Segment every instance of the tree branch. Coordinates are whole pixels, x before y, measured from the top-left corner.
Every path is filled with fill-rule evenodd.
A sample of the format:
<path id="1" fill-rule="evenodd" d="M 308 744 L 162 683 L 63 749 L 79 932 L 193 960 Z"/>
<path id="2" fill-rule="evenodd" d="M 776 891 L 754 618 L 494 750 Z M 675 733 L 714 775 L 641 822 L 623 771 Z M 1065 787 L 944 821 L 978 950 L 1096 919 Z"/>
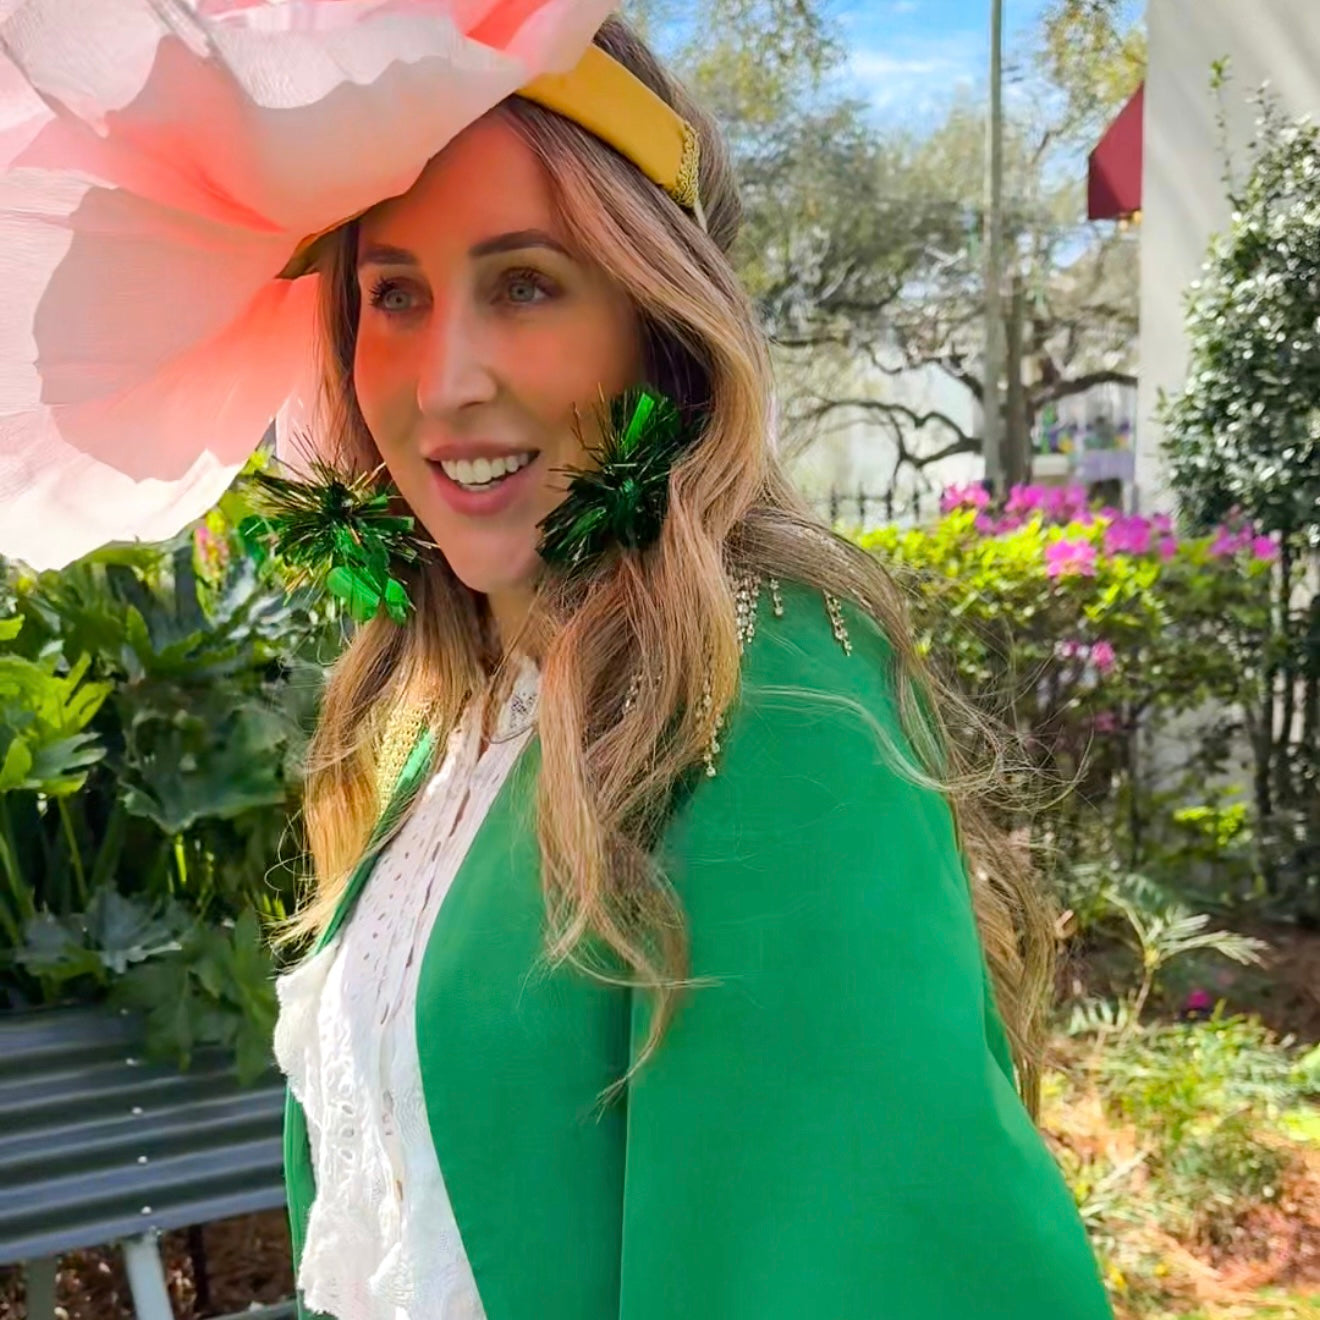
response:
<path id="1" fill-rule="evenodd" d="M 1137 377 L 1130 373 L 1114 370 L 1103 370 L 1068 379 L 1057 380 L 1042 390 L 1033 393 L 1033 400 L 1036 407 L 1068 397 L 1083 393 L 1096 386 L 1112 383 L 1133 386 L 1137 385 Z"/>
<path id="2" fill-rule="evenodd" d="M 810 420 L 819 420 L 834 411 L 844 408 L 856 408 L 877 414 L 889 420 L 899 416 L 905 419 L 917 430 L 924 429 L 930 422 L 943 425 L 962 441 L 973 442 L 973 437 L 969 436 L 957 422 L 940 410 L 931 410 L 921 413 L 902 403 L 866 398 L 818 399 L 817 404 L 808 414 Z M 979 449 L 979 441 L 974 441 L 975 446 Z"/>

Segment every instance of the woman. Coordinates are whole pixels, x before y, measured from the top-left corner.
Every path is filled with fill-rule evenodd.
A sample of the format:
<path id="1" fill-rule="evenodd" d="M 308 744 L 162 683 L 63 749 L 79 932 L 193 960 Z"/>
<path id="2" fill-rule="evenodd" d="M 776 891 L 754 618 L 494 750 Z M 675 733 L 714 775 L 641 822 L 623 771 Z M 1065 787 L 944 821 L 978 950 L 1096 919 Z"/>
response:
<path id="1" fill-rule="evenodd" d="M 340 208 L 288 262 L 276 307 L 315 285 L 326 388 L 312 414 L 318 443 L 359 478 L 383 464 L 428 544 L 394 566 L 413 608 L 363 626 L 333 672 L 310 757 L 306 811 L 317 889 L 295 925 L 316 947 L 281 980 L 276 1052 L 291 1081 L 284 1150 L 301 1310 L 347 1320 L 797 1320 L 1093 1320 L 1110 1314 L 1075 1206 L 1033 1123 L 1051 935 L 1048 910 L 949 732 L 975 717 L 923 669 L 897 590 L 879 565 L 814 522 L 787 486 L 770 446 L 772 386 L 765 341 L 727 258 L 739 225 L 738 195 L 716 130 L 622 22 L 607 18 L 586 53 L 447 127 L 407 184 Z M 645 383 L 671 403 L 685 438 L 648 533 L 633 501 L 616 537 L 567 558 L 548 554 L 548 530 L 609 447 L 606 401 Z M 566 24 L 591 8 L 521 2 L 468 19 L 467 34 L 512 51 L 538 17 Z M 111 423 L 73 411 L 61 434 L 87 451 Z M 45 523 L 30 516 L 26 546 L 44 545 Z M 375 165 L 345 149 L 345 173 Z"/>
<path id="2" fill-rule="evenodd" d="M 698 129 L 705 230 L 629 162 L 568 117 L 516 96 L 470 126 L 429 164 L 413 188 L 321 241 L 325 329 L 338 438 L 358 471 L 382 462 L 439 552 L 410 577 L 418 607 L 407 625 L 369 624 L 336 667 L 313 750 L 306 814 L 321 887 L 300 928 L 321 933 L 321 949 L 283 981 L 279 1054 L 293 1081 L 288 1138 L 290 1197 L 304 1300 L 344 1320 L 381 1316 L 602 1317 L 1088 1317 L 1108 1314 L 1075 1210 L 1014 1089 L 1009 1040 L 1032 1075 L 1044 931 L 1040 906 L 969 792 L 946 801 L 931 733 L 920 734 L 921 671 L 897 593 L 877 566 L 814 526 L 790 494 L 765 439 L 771 382 L 764 341 L 726 258 L 740 219 L 735 186 L 714 129 L 617 18 L 594 41 Z M 544 570 L 539 529 L 594 446 L 573 428 L 574 412 L 645 379 L 705 421 L 700 439 L 674 470 L 663 532 L 649 550 L 615 552 L 585 585 Z M 422 712 L 444 754 L 413 760 L 399 794 L 412 813 L 344 888 L 375 818 L 383 716 L 414 732 Z M 1027 963 L 1014 953 L 1013 914 L 1029 915 Z M 407 741 L 395 733 L 381 788 L 387 790 Z M 959 825 L 977 880 L 969 891 L 959 849 Z M 977 919 L 996 975 L 985 977 Z"/>

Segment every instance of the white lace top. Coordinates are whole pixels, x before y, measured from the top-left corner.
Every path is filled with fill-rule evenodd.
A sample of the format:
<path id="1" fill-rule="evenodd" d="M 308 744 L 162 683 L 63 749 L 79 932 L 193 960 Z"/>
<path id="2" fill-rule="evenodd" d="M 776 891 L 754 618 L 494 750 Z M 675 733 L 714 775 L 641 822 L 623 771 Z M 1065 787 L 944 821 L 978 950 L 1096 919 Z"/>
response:
<path id="1" fill-rule="evenodd" d="M 383 853 L 348 919 L 331 942 L 277 980 L 280 1013 L 274 1039 L 276 1057 L 307 1117 L 316 1188 L 297 1279 L 307 1307 L 340 1320 L 485 1320 L 430 1136 L 420 1078 L 414 1013 L 419 967 L 435 917 L 488 809 L 532 732 L 539 675 L 533 664 L 523 661 L 488 746 L 482 749 L 481 702 L 473 702 L 450 738 L 441 762 L 402 829 Z"/>

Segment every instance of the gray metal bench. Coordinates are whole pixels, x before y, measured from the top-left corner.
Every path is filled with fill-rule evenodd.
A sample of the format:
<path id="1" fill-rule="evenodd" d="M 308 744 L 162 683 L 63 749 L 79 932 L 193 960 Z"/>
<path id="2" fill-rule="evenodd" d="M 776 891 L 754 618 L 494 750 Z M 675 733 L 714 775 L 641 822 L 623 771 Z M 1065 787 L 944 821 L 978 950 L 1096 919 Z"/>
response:
<path id="1" fill-rule="evenodd" d="M 224 1055 L 199 1051 L 187 1073 L 141 1060 L 141 1025 L 132 1017 L 95 1009 L 12 1013 L 0 1016 L 0 1265 L 25 1265 L 30 1320 L 53 1318 L 56 1263 L 64 1251 L 120 1243 L 138 1320 L 169 1320 L 172 1314 L 158 1247 L 159 1233 L 284 1205 L 281 1134 L 283 1087 L 275 1074 L 253 1087 L 239 1087 Z M 241 1314 L 272 1320 L 293 1315 L 292 1302 Z"/>

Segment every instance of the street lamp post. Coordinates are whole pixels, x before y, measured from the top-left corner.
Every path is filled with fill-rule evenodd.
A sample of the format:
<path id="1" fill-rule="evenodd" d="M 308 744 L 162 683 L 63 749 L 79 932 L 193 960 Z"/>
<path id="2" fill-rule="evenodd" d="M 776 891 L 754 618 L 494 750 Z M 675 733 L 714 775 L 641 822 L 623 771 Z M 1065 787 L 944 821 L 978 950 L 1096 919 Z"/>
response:
<path id="1" fill-rule="evenodd" d="M 982 406 L 985 477 L 992 494 L 1001 494 L 1004 469 L 1004 430 L 1000 388 L 1004 373 L 1004 325 L 1002 312 L 1003 238 L 1003 127 L 1002 60 L 1003 0 L 991 0 L 989 95 L 986 148 L 984 281 L 985 303 L 985 339 Z"/>

